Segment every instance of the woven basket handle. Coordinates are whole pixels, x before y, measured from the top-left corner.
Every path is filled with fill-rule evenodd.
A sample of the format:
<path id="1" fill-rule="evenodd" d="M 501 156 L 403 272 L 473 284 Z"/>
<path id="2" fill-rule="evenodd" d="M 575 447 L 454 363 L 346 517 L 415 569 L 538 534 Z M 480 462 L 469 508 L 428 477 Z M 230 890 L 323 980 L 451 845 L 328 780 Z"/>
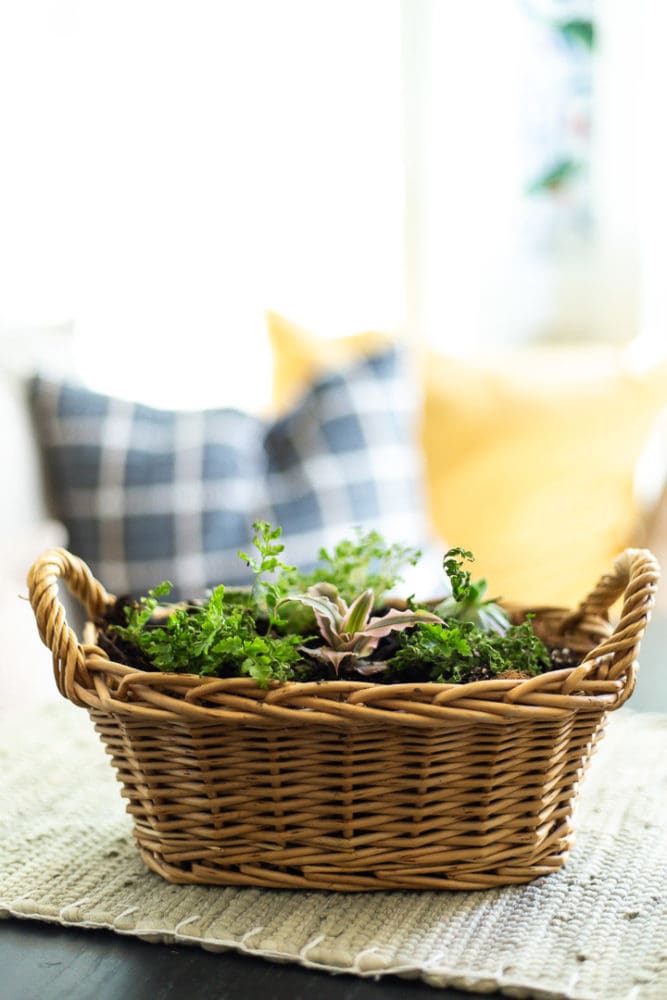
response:
<path id="1" fill-rule="evenodd" d="M 619 621 L 611 635 L 592 650 L 568 679 L 565 688 L 572 690 L 595 669 L 610 679 L 628 678 L 628 682 L 615 708 L 624 703 L 634 690 L 635 664 L 641 640 L 649 620 L 660 575 L 659 563 L 649 549 L 626 549 L 615 561 L 612 572 L 603 576 L 595 587 L 574 612 L 563 621 L 562 629 L 567 631 L 589 615 L 607 616 L 609 608 L 623 595 L 623 602 Z"/>
<path id="2" fill-rule="evenodd" d="M 580 619 L 589 614 L 605 616 L 608 609 L 625 593 L 623 609 L 621 615 L 621 621 L 630 610 L 629 605 L 633 607 L 651 605 L 660 574 L 659 565 L 654 555 L 648 549 L 635 549 L 629 548 L 617 557 L 611 573 L 603 575 L 595 587 L 580 604 L 567 620 Z"/>
<path id="3" fill-rule="evenodd" d="M 95 578 L 85 562 L 60 547 L 47 551 L 36 560 L 30 569 L 27 580 L 30 600 L 36 619 L 40 637 L 52 653 L 55 678 L 59 692 L 76 704 L 84 704 L 77 694 L 77 676 L 88 683 L 84 650 L 76 635 L 67 623 L 65 610 L 59 598 L 58 584 L 61 579 L 72 595 L 78 599 L 91 619 L 99 618 L 113 598 Z"/>

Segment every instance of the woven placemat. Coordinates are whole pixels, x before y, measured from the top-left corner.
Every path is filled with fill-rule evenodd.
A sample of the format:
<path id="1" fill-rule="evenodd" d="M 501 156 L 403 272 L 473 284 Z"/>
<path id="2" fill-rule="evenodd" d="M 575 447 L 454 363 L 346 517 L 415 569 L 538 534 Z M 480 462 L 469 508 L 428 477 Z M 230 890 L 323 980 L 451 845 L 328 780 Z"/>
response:
<path id="1" fill-rule="evenodd" d="M 214 950 L 233 949 L 324 970 L 374 976 L 390 973 L 421 978 L 431 985 L 482 991 L 498 990 L 515 997 L 635 1000 L 667 997 L 667 717 L 622 711 L 610 721 L 608 732 L 586 778 L 577 815 L 578 841 L 564 870 L 528 885 L 483 892 L 399 892 L 347 894 L 170 885 L 145 869 L 136 852 L 119 787 L 86 712 L 63 701 L 4 726 L 0 739 L 0 914 L 82 927 L 103 928 L 153 941 L 188 943 Z"/>

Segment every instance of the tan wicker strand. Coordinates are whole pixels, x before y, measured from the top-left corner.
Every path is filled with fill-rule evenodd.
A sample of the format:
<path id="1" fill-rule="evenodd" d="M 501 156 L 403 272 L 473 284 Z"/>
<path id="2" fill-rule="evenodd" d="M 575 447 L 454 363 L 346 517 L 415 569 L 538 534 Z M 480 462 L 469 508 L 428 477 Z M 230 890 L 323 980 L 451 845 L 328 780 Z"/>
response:
<path id="1" fill-rule="evenodd" d="M 603 577 L 596 587 L 575 612 L 575 616 L 594 613 L 599 609 L 608 609 L 622 594 L 623 602 L 620 619 L 612 635 L 604 640 L 586 655 L 580 667 L 576 668 L 565 682 L 564 691 L 568 693 L 576 691 L 579 683 L 594 670 L 599 660 L 609 657 L 611 662 L 605 672 L 605 678 L 617 679 L 626 678 L 626 682 L 617 704 L 622 705 L 631 695 L 636 681 L 635 661 L 638 654 L 641 640 L 649 620 L 660 575 L 659 564 L 651 552 L 641 549 L 628 549 L 615 560 L 613 573 Z"/>
<path id="2" fill-rule="evenodd" d="M 387 710 L 399 709 L 390 716 L 391 725 L 437 727 L 446 721 L 468 721 L 471 710 L 478 720 L 492 723 L 525 715 L 534 718 L 565 714 L 589 702 L 584 699 L 555 694 L 547 704 L 539 692 L 532 693 L 527 706 L 502 702 L 502 693 L 523 683 L 519 680 L 476 682 L 470 685 L 372 685 L 366 682 L 287 685 L 280 699 L 270 700 L 271 691 L 263 692 L 249 679 L 230 679 L 216 683 L 200 684 L 197 675 L 168 675 L 141 671 L 92 655 L 86 662 L 87 671 L 95 677 L 94 687 L 98 701 L 78 697 L 88 706 L 99 704 L 136 715 L 142 705 L 158 712 L 164 710 L 165 718 L 179 716 L 194 719 L 215 719 L 267 726 L 291 719 L 295 710 L 309 708 L 302 720 L 306 726 L 325 722 L 338 726 L 385 720 Z M 553 672 L 553 680 L 547 684 L 539 677 L 543 691 L 560 690 L 555 684 L 560 674 L 568 671 Z M 603 682 L 605 694 L 620 691 L 620 683 Z M 341 688 L 352 689 L 346 701 L 337 701 Z M 107 688 L 107 681 L 120 676 L 120 682 Z M 539 711 L 539 707 L 549 704 L 549 711 Z"/>
<path id="3" fill-rule="evenodd" d="M 608 711 L 623 703 L 634 686 L 640 640 L 648 620 L 658 578 L 657 562 L 646 550 L 628 550 L 574 612 L 561 608 L 511 609 L 517 622 L 533 611 L 536 631 L 546 640 L 569 645 L 581 655 L 581 665 L 528 679 L 500 678 L 464 684 L 378 684 L 350 681 L 269 685 L 264 691 L 248 678 L 216 679 L 148 672 L 111 661 L 95 643 L 95 630 L 87 627 L 83 645 L 68 626 L 57 592 L 62 579 L 95 621 L 112 599 L 80 560 L 63 550 L 52 550 L 36 562 L 29 575 L 30 596 L 42 640 L 51 648 L 58 687 L 75 704 L 87 707 L 119 777 L 143 860 L 156 874 L 178 883 L 358 891 L 405 889 L 485 889 L 524 882 L 560 869 L 572 844 L 572 811 L 582 777 L 601 734 Z M 619 625 L 611 627 L 607 609 L 621 594 L 624 598 Z"/>
<path id="4" fill-rule="evenodd" d="M 83 705 L 76 692 L 75 681 L 81 677 L 89 684 L 85 663 L 85 654 L 76 636 L 67 624 L 65 612 L 58 595 L 58 581 L 62 579 L 70 591 L 82 604 L 91 618 L 98 618 L 112 598 L 95 578 L 85 563 L 62 548 L 47 550 L 33 565 L 27 579 L 30 599 L 41 639 L 52 650 L 54 674 L 59 691 L 76 704 Z"/>
<path id="5" fill-rule="evenodd" d="M 640 608 L 644 609 L 652 604 L 660 574 L 659 567 L 654 555 L 646 549 L 627 549 L 615 559 L 613 572 L 603 576 L 592 592 L 587 596 L 574 613 L 573 618 L 599 614 L 611 607 L 616 600 L 623 596 L 623 603 L 620 624 L 630 615 L 633 609 Z"/>

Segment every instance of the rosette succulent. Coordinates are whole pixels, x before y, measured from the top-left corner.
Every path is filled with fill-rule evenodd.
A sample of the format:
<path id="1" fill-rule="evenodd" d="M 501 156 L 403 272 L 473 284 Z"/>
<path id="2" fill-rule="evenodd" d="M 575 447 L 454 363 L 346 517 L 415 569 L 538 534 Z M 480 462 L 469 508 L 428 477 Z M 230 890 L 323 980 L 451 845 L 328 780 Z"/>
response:
<path id="1" fill-rule="evenodd" d="M 442 624 L 441 619 L 435 614 L 423 609 L 411 609 L 399 610 L 391 608 L 383 615 L 371 617 L 376 596 L 370 587 L 361 593 L 348 605 L 334 585 L 323 582 L 310 587 L 305 593 L 292 595 L 279 602 L 296 601 L 313 609 L 320 633 L 326 644 L 318 647 L 300 646 L 301 650 L 309 656 L 322 661 L 331 666 L 338 677 L 341 666 L 353 666 L 360 674 L 372 674 L 385 669 L 385 663 L 360 663 L 376 649 L 380 640 L 391 633 L 429 622 Z"/>

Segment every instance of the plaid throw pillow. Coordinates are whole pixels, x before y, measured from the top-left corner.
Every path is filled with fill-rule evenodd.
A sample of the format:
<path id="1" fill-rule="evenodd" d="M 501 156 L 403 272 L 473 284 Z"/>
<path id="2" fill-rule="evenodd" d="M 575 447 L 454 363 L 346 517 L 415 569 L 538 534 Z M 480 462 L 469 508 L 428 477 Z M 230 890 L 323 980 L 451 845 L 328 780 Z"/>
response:
<path id="1" fill-rule="evenodd" d="M 143 592 L 166 578 L 175 584 L 174 596 L 194 595 L 212 582 L 249 583 L 248 575 L 235 552 L 250 545 L 252 513 L 263 501 L 263 423 L 250 415 L 229 409 L 194 412 L 162 411 L 97 394 L 80 387 L 37 379 L 32 383 L 32 399 L 45 460 L 54 512 L 68 527 L 70 549 L 85 560 L 108 589 L 118 594 Z"/>
<path id="2" fill-rule="evenodd" d="M 252 522 L 261 517 L 283 527 L 287 559 L 308 570 L 322 545 L 330 548 L 356 526 L 378 529 L 389 541 L 428 548 L 427 520 L 424 511 L 421 463 L 415 433 L 416 400 L 401 352 L 392 348 L 316 382 L 291 412 L 273 424 L 237 410 L 161 411 L 94 393 L 84 388 L 35 378 L 32 384 L 32 401 L 45 458 L 54 512 L 68 527 L 70 548 L 85 560 L 108 589 L 119 594 L 143 592 L 165 578 L 174 582 L 176 596 L 193 596 L 218 583 L 241 584 L 250 582 L 248 571 L 236 553 L 251 546 Z M 415 588 L 426 595 L 423 582 Z"/>
<path id="3" fill-rule="evenodd" d="M 287 559 L 305 570 L 312 568 L 320 546 L 330 547 L 358 526 L 376 529 L 389 540 L 423 547 L 429 534 L 424 513 L 423 469 L 416 441 L 416 399 L 411 379 L 407 376 L 402 354 L 393 348 L 318 380 L 294 409 L 271 427 L 266 435 L 268 519 L 282 526 Z"/>

